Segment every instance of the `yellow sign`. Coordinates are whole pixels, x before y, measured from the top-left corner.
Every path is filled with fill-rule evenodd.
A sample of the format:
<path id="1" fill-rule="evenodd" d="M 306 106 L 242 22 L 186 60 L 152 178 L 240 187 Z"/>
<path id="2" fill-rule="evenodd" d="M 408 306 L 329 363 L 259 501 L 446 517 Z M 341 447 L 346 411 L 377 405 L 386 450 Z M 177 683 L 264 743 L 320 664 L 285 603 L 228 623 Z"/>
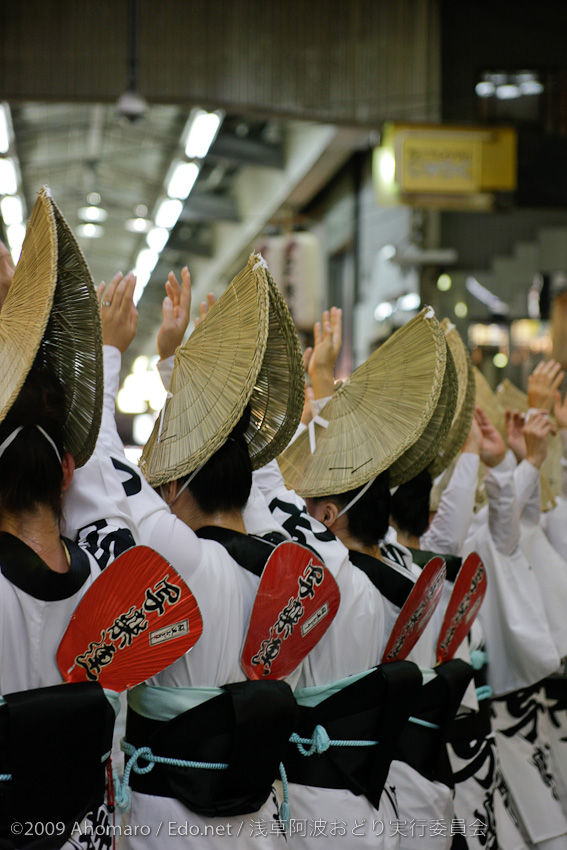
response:
<path id="1" fill-rule="evenodd" d="M 385 124 L 382 135 L 382 145 L 374 150 L 374 178 L 380 202 L 398 204 L 402 203 L 443 208 L 466 208 L 487 209 L 491 207 L 494 192 L 512 192 L 516 187 L 517 157 L 517 141 L 515 129 L 505 127 L 458 127 L 454 126 L 395 124 Z"/>
<path id="2" fill-rule="evenodd" d="M 481 161 L 480 143 L 473 141 L 436 137 L 410 136 L 403 139 L 401 146 L 402 150 L 401 188 L 402 192 L 453 192 L 464 193 L 480 191 Z M 396 151 L 396 165 L 399 159 Z"/>

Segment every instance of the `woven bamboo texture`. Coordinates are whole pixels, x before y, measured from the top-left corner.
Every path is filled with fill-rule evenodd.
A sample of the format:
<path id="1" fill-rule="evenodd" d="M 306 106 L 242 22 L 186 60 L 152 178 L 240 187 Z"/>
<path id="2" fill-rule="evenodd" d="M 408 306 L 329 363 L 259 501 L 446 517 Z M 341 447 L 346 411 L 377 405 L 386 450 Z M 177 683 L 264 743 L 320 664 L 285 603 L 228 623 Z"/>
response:
<path id="1" fill-rule="evenodd" d="M 4 419 L 18 395 L 33 363 L 41 340 L 46 328 L 57 279 L 57 241 L 55 217 L 47 195 L 42 191 L 34 205 L 27 229 L 19 261 L 1 313 L 0 324 L 0 373 L 2 377 L 2 387 L 0 403 L 0 421 Z"/>
<path id="2" fill-rule="evenodd" d="M 184 344 L 177 349 L 168 398 L 141 456 L 140 466 L 149 483 L 155 486 L 183 477 L 207 461 L 225 441 L 242 415 L 257 381 L 267 344 L 269 302 L 268 283 L 265 270 L 253 254 L 247 265 L 234 279 L 207 315 Z"/>
<path id="3" fill-rule="evenodd" d="M 57 282 L 48 323 L 39 348 L 38 359 L 58 377 L 64 389 L 66 404 L 66 420 L 63 427 L 64 446 L 73 456 L 77 467 L 84 466 L 94 450 L 100 427 L 103 399 L 102 333 L 98 300 L 90 271 L 81 250 L 61 212 L 51 199 L 57 230 Z"/>
<path id="4" fill-rule="evenodd" d="M 457 395 L 455 411 L 449 434 L 429 468 L 432 478 L 436 478 L 453 460 L 459 452 L 469 433 L 474 415 L 475 401 L 475 385 L 473 365 L 470 356 L 462 338 L 454 326 L 448 319 L 444 319 L 441 324 L 446 334 L 447 341 L 455 364 L 457 379 Z"/>
<path id="5" fill-rule="evenodd" d="M 307 431 L 300 435 L 278 459 L 287 486 L 305 496 L 317 496 L 341 493 L 362 485 L 382 471 L 388 468 L 420 439 L 437 408 L 442 391 L 447 357 L 447 347 L 442 329 L 430 310 L 426 309 L 399 330 L 376 351 L 337 389 L 319 415 L 329 423 L 327 429 L 315 424 L 316 449 L 311 455 Z M 412 468 L 414 460 L 410 458 L 404 467 Z M 418 454 L 424 455 L 426 446 L 422 446 Z"/>
<path id="6" fill-rule="evenodd" d="M 446 360 L 441 392 L 433 413 L 422 434 L 402 456 L 390 468 L 390 486 L 398 486 L 413 478 L 429 466 L 437 455 L 447 437 L 453 420 L 457 396 L 457 375 L 453 357 L 445 339 L 446 351 Z"/>
<path id="7" fill-rule="evenodd" d="M 246 437 L 253 468 L 257 469 L 274 459 L 284 450 L 295 433 L 301 418 L 304 402 L 304 370 L 300 344 L 291 314 L 270 273 L 266 270 L 269 292 L 269 319 L 266 349 L 260 370 L 250 398 L 251 418 Z"/>

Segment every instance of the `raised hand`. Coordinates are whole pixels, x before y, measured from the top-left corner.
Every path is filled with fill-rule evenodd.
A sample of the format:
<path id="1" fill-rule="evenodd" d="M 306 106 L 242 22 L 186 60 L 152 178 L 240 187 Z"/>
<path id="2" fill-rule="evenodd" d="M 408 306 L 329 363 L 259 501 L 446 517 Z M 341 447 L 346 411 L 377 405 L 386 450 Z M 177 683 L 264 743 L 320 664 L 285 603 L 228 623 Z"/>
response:
<path id="1" fill-rule="evenodd" d="M 333 306 L 330 310 L 323 313 L 321 322 L 316 322 L 314 326 L 314 345 L 308 365 L 308 372 L 313 390 L 316 398 L 322 398 L 333 394 L 334 388 L 334 368 L 342 343 L 342 309 Z"/>
<path id="2" fill-rule="evenodd" d="M 204 319 L 216 301 L 215 295 L 212 293 L 207 293 L 207 300 L 200 303 L 199 308 L 199 317 L 195 319 L 195 328 L 197 328 Z"/>
<path id="3" fill-rule="evenodd" d="M 525 415 L 516 410 L 506 410 L 505 415 L 505 421 L 507 440 L 509 447 L 513 452 L 518 463 L 525 459 L 527 451 L 524 433 Z"/>
<path id="4" fill-rule="evenodd" d="M 133 297 L 136 284 L 136 276 L 130 272 L 125 278 L 120 271 L 115 275 L 106 290 L 106 284 L 102 281 L 97 289 L 97 293 L 101 307 L 101 316 L 103 343 L 117 348 L 123 353 L 127 350 L 136 334 L 138 318 L 138 312 L 133 301 Z"/>
<path id="5" fill-rule="evenodd" d="M 530 415 L 524 425 L 523 432 L 526 445 L 526 459 L 534 466 L 539 469 L 543 463 L 547 455 L 548 449 L 548 436 L 555 434 L 555 429 L 546 411 L 541 410 Z"/>
<path id="6" fill-rule="evenodd" d="M 480 429 L 482 436 L 482 443 L 480 451 L 480 457 L 487 467 L 495 467 L 503 461 L 506 454 L 506 446 L 499 432 L 490 422 L 480 407 L 476 407 L 475 412 L 475 419 Z"/>
<path id="7" fill-rule="evenodd" d="M 528 384 L 528 403 L 530 408 L 543 409 L 550 412 L 553 410 L 556 398 L 556 393 L 565 375 L 559 363 L 554 360 L 550 360 L 538 364 L 530 376 Z"/>
<path id="8" fill-rule="evenodd" d="M 480 454 L 483 439 L 481 430 L 475 418 L 473 418 L 469 433 L 461 449 L 461 453 L 471 453 Z"/>
<path id="9" fill-rule="evenodd" d="M 173 355 L 183 340 L 189 322 L 191 305 L 191 280 L 187 265 L 182 270 L 182 286 L 180 286 L 173 272 L 169 273 L 165 286 L 166 294 L 162 304 L 163 321 L 157 336 L 157 347 L 159 356 L 163 360 Z"/>

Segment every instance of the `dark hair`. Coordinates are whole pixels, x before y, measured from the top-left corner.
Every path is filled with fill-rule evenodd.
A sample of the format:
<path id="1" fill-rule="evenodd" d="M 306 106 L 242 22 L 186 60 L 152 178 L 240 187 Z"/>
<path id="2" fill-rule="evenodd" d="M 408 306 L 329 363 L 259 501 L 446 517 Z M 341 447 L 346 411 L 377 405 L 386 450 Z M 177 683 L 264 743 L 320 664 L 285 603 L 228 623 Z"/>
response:
<path id="1" fill-rule="evenodd" d="M 244 435 L 250 423 L 250 408 L 248 404 L 241 418 L 225 442 L 206 463 L 202 469 L 188 486 L 200 509 L 204 512 L 242 510 L 248 501 L 252 484 L 252 467 L 246 441 Z M 179 481 L 180 485 L 186 482 L 188 475 Z"/>
<path id="2" fill-rule="evenodd" d="M 63 389 L 58 379 L 48 369 L 33 366 L 17 398 L 6 417 L 0 425 L 0 444 L 21 425 L 23 429 L 0 457 L 0 510 L 16 514 L 35 509 L 39 506 L 49 507 L 59 519 L 61 513 L 61 489 L 63 478 L 63 470 L 52 446 L 46 438 L 35 426 L 40 425 L 53 440 L 62 456 L 63 452 L 62 424 L 65 420 L 65 398 Z"/>
<path id="3" fill-rule="evenodd" d="M 429 527 L 430 497 L 432 482 L 431 475 L 425 470 L 399 487 L 392 498 L 391 509 L 391 515 L 397 527 L 402 531 L 412 536 L 421 537 Z"/>
<path id="4" fill-rule="evenodd" d="M 345 515 L 348 521 L 349 533 L 365 546 L 372 547 L 385 537 L 389 524 L 390 506 L 389 469 L 379 475 L 364 494 L 348 511 Z M 318 502 L 329 500 L 334 501 L 341 509 L 347 505 L 365 485 L 343 493 L 322 497 L 317 497 L 312 500 Z"/>

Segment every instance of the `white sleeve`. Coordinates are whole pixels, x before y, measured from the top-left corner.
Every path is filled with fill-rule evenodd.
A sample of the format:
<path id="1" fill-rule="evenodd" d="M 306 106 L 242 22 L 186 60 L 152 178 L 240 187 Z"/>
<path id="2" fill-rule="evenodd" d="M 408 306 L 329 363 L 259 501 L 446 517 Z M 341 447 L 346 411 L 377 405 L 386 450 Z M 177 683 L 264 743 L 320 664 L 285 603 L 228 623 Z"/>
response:
<path id="1" fill-rule="evenodd" d="M 540 471 L 527 460 L 523 460 L 516 468 L 514 472 L 514 479 L 517 498 L 521 517 L 534 525 L 540 522 L 541 507 Z"/>
<path id="2" fill-rule="evenodd" d="M 460 555 L 473 517 L 480 459 L 476 453 L 464 452 L 459 456 L 449 483 L 442 494 L 438 509 L 428 529 L 420 539 L 420 549 L 447 554 Z"/>
<path id="3" fill-rule="evenodd" d="M 123 446 L 116 430 L 114 415 L 114 400 L 117 392 L 121 358 L 119 350 L 105 345 L 103 349 L 105 372 L 102 421 L 96 448 L 88 462 L 82 467 L 76 470 L 71 484 L 63 498 L 62 533 L 79 544 L 93 555 L 102 569 L 122 552 L 139 542 L 138 532 L 127 505 L 123 489 L 116 477 L 116 471 L 110 456 L 110 451 L 119 456 L 123 455 Z"/>
<path id="4" fill-rule="evenodd" d="M 157 551 L 164 557 L 188 580 L 201 561 L 202 549 L 200 540 L 188 526 L 172 514 L 166 504 L 147 482 L 139 469 L 126 458 L 116 427 L 114 413 L 115 406 L 114 401 L 118 385 L 121 356 L 118 349 L 104 345 L 105 382 L 103 420 L 95 452 L 85 467 L 77 473 L 85 480 L 80 481 L 82 501 L 76 503 L 75 508 L 80 510 L 84 527 L 85 504 L 91 512 L 101 511 L 100 501 L 104 493 L 113 517 L 118 516 L 122 524 L 130 529 L 135 542 L 149 546 Z M 94 521 L 92 516 L 87 526 L 82 528 L 83 539 L 92 541 L 89 551 L 97 557 L 92 548 L 96 542 L 91 527 Z M 97 530 L 99 538 L 107 529 Z"/>
<path id="5" fill-rule="evenodd" d="M 488 523 L 491 536 L 497 550 L 503 554 L 508 555 L 512 554 L 519 545 L 520 535 L 520 512 L 516 495 L 514 479 L 515 459 L 512 452 L 508 452 L 502 463 L 491 469 L 485 481 L 488 498 Z"/>
<path id="6" fill-rule="evenodd" d="M 166 390 L 170 390 L 169 389 L 174 363 L 174 357 L 173 355 L 165 359 L 157 361 L 157 369 L 160 375 L 163 384 Z"/>

